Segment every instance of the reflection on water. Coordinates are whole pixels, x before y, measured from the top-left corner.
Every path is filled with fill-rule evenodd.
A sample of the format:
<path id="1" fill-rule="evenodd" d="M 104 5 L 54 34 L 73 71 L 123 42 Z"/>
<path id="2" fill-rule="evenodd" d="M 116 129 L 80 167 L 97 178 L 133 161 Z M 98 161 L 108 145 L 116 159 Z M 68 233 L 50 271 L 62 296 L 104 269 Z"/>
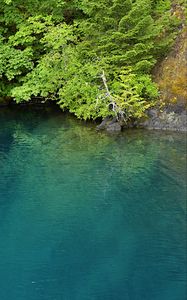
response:
<path id="1" fill-rule="evenodd" d="M 186 189 L 185 185 L 186 171 L 186 143 L 184 134 L 152 132 L 141 130 L 135 130 L 113 135 L 95 131 L 94 125 L 82 123 L 57 111 L 14 111 L 0 110 L 0 261 L 0 300 L 112 300 L 186 300 L 185 287 L 186 240 L 185 211 Z"/>

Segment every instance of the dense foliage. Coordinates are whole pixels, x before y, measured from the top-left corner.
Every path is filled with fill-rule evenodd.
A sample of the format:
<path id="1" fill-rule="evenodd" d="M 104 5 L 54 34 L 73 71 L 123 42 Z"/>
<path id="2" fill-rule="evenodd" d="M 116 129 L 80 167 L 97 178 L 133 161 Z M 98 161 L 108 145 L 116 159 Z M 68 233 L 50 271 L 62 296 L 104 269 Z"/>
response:
<path id="1" fill-rule="evenodd" d="M 179 20 L 171 14 L 171 0 L 153 0 L 39 0 L 0 0 L 0 97 L 13 97 L 17 102 L 28 101 L 36 96 L 45 99 L 53 99 L 58 102 L 62 109 L 67 109 L 78 117 L 85 119 L 103 117 L 114 114 L 118 117 L 126 120 L 132 117 L 141 117 L 146 109 L 151 106 L 158 94 L 156 86 L 153 82 L 150 73 L 157 60 L 167 52 L 175 37 L 175 28 L 179 24 Z"/>

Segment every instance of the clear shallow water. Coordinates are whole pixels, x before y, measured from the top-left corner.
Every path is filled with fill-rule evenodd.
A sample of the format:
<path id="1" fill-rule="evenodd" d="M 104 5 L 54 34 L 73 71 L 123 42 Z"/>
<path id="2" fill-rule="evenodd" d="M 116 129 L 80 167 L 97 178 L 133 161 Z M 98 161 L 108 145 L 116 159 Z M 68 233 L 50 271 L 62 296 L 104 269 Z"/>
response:
<path id="1" fill-rule="evenodd" d="M 58 112 L 42 111 L 10 111 L 0 110 L 0 300 L 175 300 L 186 300 L 186 193 L 185 189 L 186 167 L 186 143 L 184 134 L 164 133 L 136 130 L 111 136 L 104 133 L 97 133 L 92 125 L 87 125 Z"/>

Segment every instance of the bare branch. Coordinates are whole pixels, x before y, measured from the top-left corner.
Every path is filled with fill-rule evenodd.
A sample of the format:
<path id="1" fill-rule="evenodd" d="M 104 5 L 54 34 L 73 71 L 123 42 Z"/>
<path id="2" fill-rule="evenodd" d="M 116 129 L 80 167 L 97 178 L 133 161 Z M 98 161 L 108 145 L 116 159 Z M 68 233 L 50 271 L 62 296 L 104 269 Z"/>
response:
<path id="1" fill-rule="evenodd" d="M 102 72 L 101 78 L 105 87 L 105 88 L 107 92 L 107 96 L 109 97 L 110 101 L 110 105 L 112 105 L 112 109 L 115 113 L 117 118 L 118 118 L 117 113 L 117 106 L 110 92 L 108 87 L 106 78 L 104 70 Z"/>

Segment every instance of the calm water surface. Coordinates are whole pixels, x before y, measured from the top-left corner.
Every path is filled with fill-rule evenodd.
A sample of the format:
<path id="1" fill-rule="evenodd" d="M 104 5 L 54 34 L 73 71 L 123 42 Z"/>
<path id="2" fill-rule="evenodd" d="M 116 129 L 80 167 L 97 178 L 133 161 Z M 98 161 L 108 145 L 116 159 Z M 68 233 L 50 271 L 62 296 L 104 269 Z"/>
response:
<path id="1" fill-rule="evenodd" d="M 0 300 L 186 300 L 186 193 L 185 187 L 186 169 L 186 143 L 184 134 L 151 132 L 140 130 L 134 130 L 112 136 L 105 133 L 97 133 L 93 126 L 78 121 L 59 112 L 41 111 L 7 111 L 1 109 L 0 114 Z"/>

